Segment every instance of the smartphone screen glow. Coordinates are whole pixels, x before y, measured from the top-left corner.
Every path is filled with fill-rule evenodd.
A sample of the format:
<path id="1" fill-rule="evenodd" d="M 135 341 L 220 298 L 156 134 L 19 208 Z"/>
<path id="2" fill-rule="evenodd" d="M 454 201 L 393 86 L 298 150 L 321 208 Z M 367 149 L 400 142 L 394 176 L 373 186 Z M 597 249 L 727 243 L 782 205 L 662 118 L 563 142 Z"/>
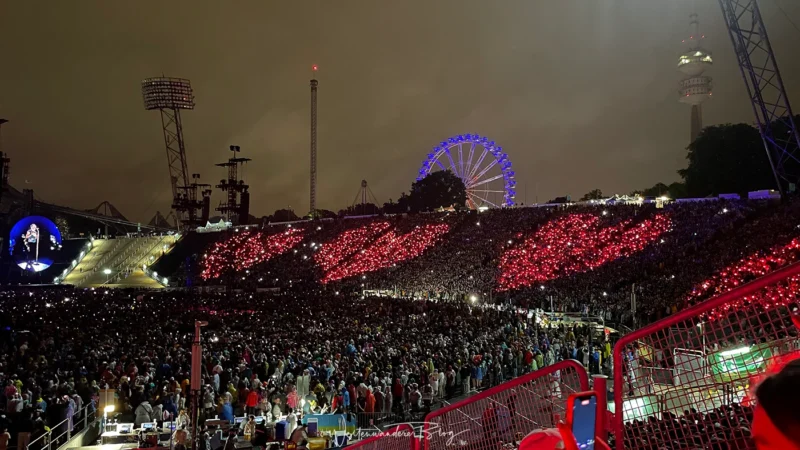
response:
<path id="1" fill-rule="evenodd" d="M 593 450 L 594 446 L 596 411 L 596 396 L 582 398 L 576 399 L 573 408 L 573 416 L 572 431 L 577 443 L 578 448 L 582 450 Z"/>

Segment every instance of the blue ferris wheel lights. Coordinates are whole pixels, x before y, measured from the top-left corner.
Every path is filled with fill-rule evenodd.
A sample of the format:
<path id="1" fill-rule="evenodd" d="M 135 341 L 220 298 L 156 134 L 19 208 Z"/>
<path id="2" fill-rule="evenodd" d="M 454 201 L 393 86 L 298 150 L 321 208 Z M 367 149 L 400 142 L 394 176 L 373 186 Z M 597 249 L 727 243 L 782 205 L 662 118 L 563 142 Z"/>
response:
<path id="1" fill-rule="evenodd" d="M 502 148 L 485 136 L 473 133 L 468 133 L 449 137 L 446 141 L 442 141 L 430 152 L 419 171 L 418 181 L 426 177 L 437 166 L 441 169 L 453 172 L 472 188 L 468 188 L 468 201 L 471 207 L 475 208 L 488 205 L 499 206 L 508 206 L 513 205 L 514 189 L 515 183 L 513 179 L 515 175 L 507 153 L 503 152 Z M 492 202 L 491 197 L 487 198 L 490 192 L 503 193 L 503 199 L 496 204 Z M 498 175 L 492 175 L 489 171 L 495 164 L 502 173 Z M 493 187 L 490 183 L 498 179 L 502 179 L 504 184 Z M 476 145 L 482 146 L 483 150 L 474 151 Z M 463 143 L 472 144 L 471 147 L 464 148 Z M 503 185 L 504 191 L 498 191 Z M 490 154 L 491 158 L 485 159 Z"/>

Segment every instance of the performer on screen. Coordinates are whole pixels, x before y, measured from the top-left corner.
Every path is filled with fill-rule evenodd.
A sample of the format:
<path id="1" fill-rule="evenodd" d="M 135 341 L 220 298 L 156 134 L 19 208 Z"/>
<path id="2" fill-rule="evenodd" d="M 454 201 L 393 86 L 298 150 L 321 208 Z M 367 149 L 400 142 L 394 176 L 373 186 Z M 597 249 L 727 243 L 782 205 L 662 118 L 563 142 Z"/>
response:
<path id="1" fill-rule="evenodd" d="M 32 223 L 28 231 L 23 235 L 23 242 L 25 246 L 26 252 L 30 253 L 31 249 L 31 244 L 35 244 L 35 256 L 34 261 L 38 261 L 39 245 L 39 241 L 40 233 L 37 225 Z"/>

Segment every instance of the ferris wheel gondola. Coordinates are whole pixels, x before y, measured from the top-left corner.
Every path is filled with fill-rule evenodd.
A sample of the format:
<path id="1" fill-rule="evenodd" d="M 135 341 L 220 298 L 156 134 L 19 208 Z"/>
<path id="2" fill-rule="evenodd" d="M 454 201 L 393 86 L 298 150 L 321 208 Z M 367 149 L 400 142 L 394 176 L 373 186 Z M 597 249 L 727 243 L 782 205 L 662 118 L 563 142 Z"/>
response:
<path id="1" fill-rule="evenodd" d="M 489 138 L 475 134 L 465 134 L 452 137 L 436 146 L 428 155 L 419 172 L 418 181 L 438 170 L 449 170 L 461 179 L 466 189 L 468 206 L 473 209 L 484 207 L 491 207 L 495 208 L 513 206 L 516 192 L 515 187 L 514 172 L 507 154 Z"/>

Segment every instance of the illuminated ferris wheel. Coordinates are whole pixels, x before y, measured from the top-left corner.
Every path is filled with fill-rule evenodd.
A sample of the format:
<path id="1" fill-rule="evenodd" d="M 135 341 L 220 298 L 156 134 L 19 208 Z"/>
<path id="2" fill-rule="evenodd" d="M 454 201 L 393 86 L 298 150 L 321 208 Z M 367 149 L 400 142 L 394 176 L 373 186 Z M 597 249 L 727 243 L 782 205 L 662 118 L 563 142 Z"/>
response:
<path id="1" fill-rule="evenodd" d="M 467 196 L 467 205 L 471 208 L 512 206 L 514 202 L 516 184 L 511 163 L 506 153 L 489 138 L 475 134 L 465 134 L 452 137 L 434 147 L 427 157 L 419 171 L 418 182 L 429 174 L 441 170 L 450 170 L 462 180 L 466 188 Z"/>

